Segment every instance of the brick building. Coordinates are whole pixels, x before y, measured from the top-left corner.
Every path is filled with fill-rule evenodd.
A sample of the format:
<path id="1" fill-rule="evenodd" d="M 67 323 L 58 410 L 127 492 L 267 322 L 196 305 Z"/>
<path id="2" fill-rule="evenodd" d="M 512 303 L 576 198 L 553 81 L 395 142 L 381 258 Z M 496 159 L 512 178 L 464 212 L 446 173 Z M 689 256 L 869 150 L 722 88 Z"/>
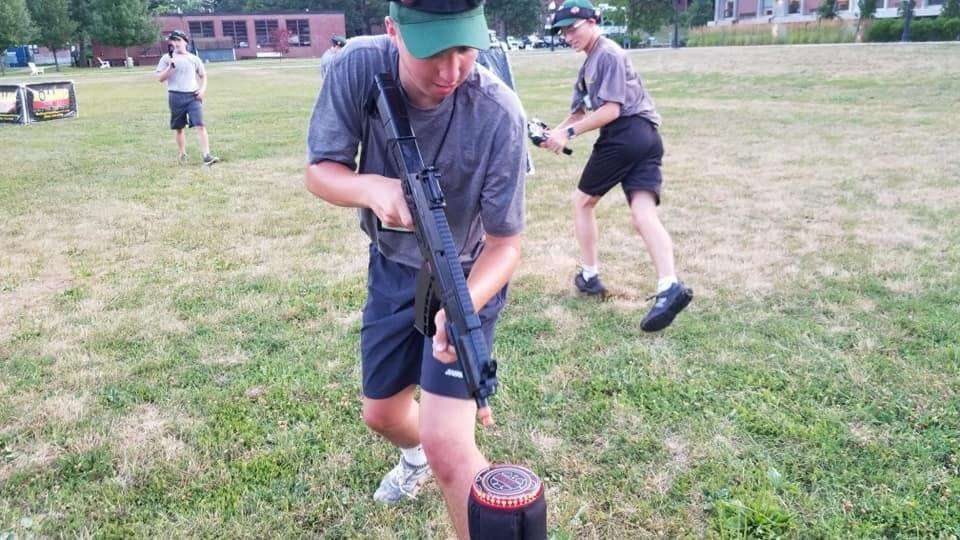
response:
<path id="1" fill-rule="evenodd" d="M 821 0 L 715 0 L 715 16 L 711 25 L 810 22 L 816 20 L 816 9 L 821 5 Z M 916 0 L 915 16 L 937 16 L 942 9 L 945 0 Z M 897 17 L 900 0 L 877 0 L 876 18 Z M 837 0 L 837 9 L 840 19 L 856 19 L 859 15 L 857 0 Z"/>
<path id="2" fill-rule="evenodd" d="M 157 42 L 130 47 L 125 50 L 138 66 L 158 63 L 160 56 L 167 51 L 166 37 L 174 28 L 186 32 L 201 57 L 212 60 L 225 60 L 254 58 L 277 55 L 272 33 L 283 26 L 290 32 L 289 50 L 284 56 L 293 58 L 318 57 L 331 46 L 330 37 L 335 34 L 345 35 L 345 18 L 343 12 L 335 11 L 273 11 L 246 13 L 190 13 L 159 16 L 154 18 L 162 30 Z M 125 56 L 123 48 L 106 46 L 94 43 L 93 55 L 109 61 L 114 65 L 121 65 Z"/>

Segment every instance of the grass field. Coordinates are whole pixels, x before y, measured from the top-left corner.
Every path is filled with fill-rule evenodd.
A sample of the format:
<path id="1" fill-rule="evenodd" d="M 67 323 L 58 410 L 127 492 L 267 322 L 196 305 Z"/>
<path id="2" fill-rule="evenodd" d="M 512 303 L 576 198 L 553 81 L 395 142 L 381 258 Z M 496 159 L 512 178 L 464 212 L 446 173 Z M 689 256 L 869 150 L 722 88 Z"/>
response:
<path id="1" fill-rule="evenodd" d="M 529 179 L 526 252 L 495 344 L 503 383 L 494 403 L 499 425 L 479 437 L 489 458 L 530 464 L 547 482 L 551 531 L 556 538 L 716 537 L 947 537 L 960 535 L 960 92 L 960 45 L 940 44 L 654 50 L 632 55 L 665 118 L 664 222 L 674 236 L 681 275 L 696 291 L 695 302 L 668 331 L 649 336 L 638 329 L 656 278 L 618 191 L 600 205 L 602 270 L 616 297 L 604 304 L 577 299 L 571 283 L 577 259 L 568 200 L 594 137 L 576 139 L 572 159 L 535 151 L 537 174 Z M 398 508 L 377 507 L 370 495 L 396 454 L 364 428 L 359 412 L 358 315 L 365 297 L 365 245 L 353 212 L 321 204 L 302 188 L 306 122 L 319 84 L 315 60 L 212 65 L 207 111 L 213 145 L 225 162 L 204 170 L 190 135 L 191 165 L 178 167 L 162 89 L 146 70 L 75 71 L 81 118 L 26 127 L 0 126 L 5 158 L 0 178 L 0 536 L 448 537 L 452 534 L 435 484 L 414 503 Z M 580 55 L 517 54 L 512 60 L 527 113 L 555 124 L 563 116 Z"/>

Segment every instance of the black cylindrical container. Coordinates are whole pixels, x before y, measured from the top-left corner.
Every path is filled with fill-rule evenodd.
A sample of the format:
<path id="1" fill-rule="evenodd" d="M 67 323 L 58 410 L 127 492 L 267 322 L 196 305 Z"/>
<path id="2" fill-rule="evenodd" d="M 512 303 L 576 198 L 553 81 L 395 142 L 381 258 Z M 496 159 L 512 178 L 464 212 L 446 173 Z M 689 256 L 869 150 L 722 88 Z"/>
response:
<path id="1" fill-rule="evenodd" d="M 542 540 L 547 538 L 546 507 L 543 486 L 537 475 L 527 468 L 517 465 L 494 465 L 479 472 L 473 483 L 468 504 L 469 529 L 472 540 Z"/>

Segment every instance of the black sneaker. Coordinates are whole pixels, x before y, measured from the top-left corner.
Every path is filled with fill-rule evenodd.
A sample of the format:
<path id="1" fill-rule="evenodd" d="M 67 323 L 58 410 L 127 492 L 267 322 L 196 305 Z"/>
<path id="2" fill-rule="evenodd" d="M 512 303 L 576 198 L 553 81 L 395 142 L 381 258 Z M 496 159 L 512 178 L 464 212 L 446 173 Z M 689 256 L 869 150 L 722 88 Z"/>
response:
<path id="1" fill-rule="evenodd" d="M 667 290 L 652 297 L 656 299 L 655 304 L 644 318 L 641 324 L 642 330 L 649 332 L 659 331 L 670 325 L 676 316 L 689 304 L 693 297 L 693 291 L 679 282 L 670 286 Z"/>
<path id="2" fill-rule="evenodd" d="M 203 163 L 205 166 L 209 166 L 220 161 L 219 157 L 211 155 L 212 154 L 208 154 L 203 157 Z"/>
<path id="3" fill-rule="evenodd" d="M 590 296 L 596 296 L 604 299 L 607 296 L 608 292 L 599 279 L 599 275 L 595 275 L 589 279 L 585 279 L 582 273 L 578 271 L 574 281 L 575 285 L 580 293 Z"/>

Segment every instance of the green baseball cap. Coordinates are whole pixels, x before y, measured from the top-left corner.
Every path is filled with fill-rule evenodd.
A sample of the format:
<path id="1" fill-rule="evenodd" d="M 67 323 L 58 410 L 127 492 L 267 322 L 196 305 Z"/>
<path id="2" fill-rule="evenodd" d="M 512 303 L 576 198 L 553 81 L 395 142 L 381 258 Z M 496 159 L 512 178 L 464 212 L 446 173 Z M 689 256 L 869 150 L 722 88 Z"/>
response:
<path id="1" fill-rule="evenodd" d="M 571 25 L 582 19 L 593 19 L 599 22 L 600 18 L 600 11 L 595 8 L 588 0 L 566 0 L 558 10 L 554 14 L 551 29 L 554 32 L 558 32 L 563 28 Z"/>
<path id="2" fill-rule="evenodd" d="M 389 16 L 397 25 L 407 50 L 415 57 L 421 59 L 427 58 L 449 48 L 464 46 L 484 50 L 490 47 L 488 29 L 482 4 L 467 10 L 455 13 L 438 13 L 418 10 L 403 5 L 397 2 L 390 2 Z"/>

